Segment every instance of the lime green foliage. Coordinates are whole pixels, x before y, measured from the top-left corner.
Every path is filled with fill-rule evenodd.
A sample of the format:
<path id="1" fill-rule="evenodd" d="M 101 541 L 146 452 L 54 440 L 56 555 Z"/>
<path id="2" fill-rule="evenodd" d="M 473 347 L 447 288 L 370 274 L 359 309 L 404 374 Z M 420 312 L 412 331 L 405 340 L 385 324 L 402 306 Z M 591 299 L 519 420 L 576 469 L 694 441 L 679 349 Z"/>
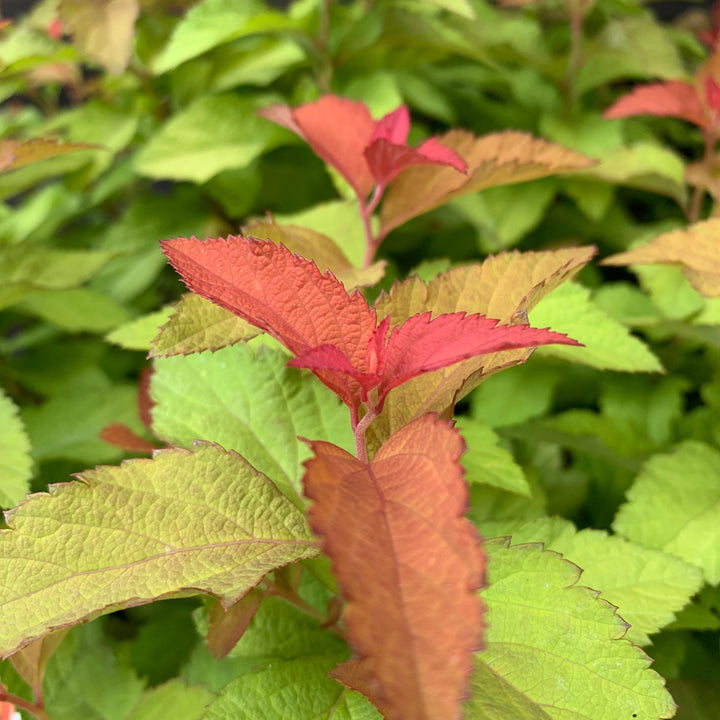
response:
<path id="1" fill-rule="evenodd" d="M 644 466 L 627 495 L 628 502 L 620 508 L 613 526 L 617 532 L 646 547 L 658 549 L 679 557 L 701 568 L 707 581 L 713 584 L 720 582 L 720 560 L 717 549 L 720 538 L 720 454 L 716 449 L 695 441 L 687 441 L 677 447 L 672 454 L 654 456 Z"/>
<path id="2" fill-rule="evenodd" d="M 242 319 L 219 306 L 215 305 L 193 293 L 188 293 L 182 297 L 172 313 L 160 327 L 156 325 L 148 346 L 151 351 L 151 356 L 167 356 L 219 349 L 256 336 L 261 331 Z"/>
<path id="3" fill-rule="evenodd" d="M 500 445 L 498 437 L 491 428 L 473 420 L 462 418 L 457 425 L 470 449 L 463 455 L 462 461 L 468 482 L 475 482 L 489 485 L 524 495 L 530 495 L 530 490 L 522 470 L 514 461 L 511 453 Z"/>
<path id="4" fill-rule="evenodd" d="M 590 298 L 590 291 L 577 284 L 566 283 L 545 298 L 529 313 L 530 321 L 537 327 L 551 327 L 567 334 L 583 343 L 586 347 L 570 347 L 552 346 L 537 350 L 542 355 L 549 355 L 587 364 L 597 368 L 636 372 L 662 372 L 662 366 L 646 345 L 632 335 L 623 327 L 604 313 Z"/>
<path id="5" fill-rule="evenodd" d="M 353 447 L 346 409 L 320 382 L 307 382 L 298 371 L 286 367 L 287 354 L 262 347 L 256 351 L 246 345 L 237 345 L 211 354 L 207 352 L 186 357 L 158 359 L 152 382 L 152 396 L 157 404 L 153 411 L 153 429 L 160 437 L 174 444 L 190 448 L 195 439 L 210 440 L 242 454 L 252 465 L 272 479 L 284 492 L 295 498 L 300 491 L 301 462 L 310 456 L 309 449 L 296 438 L 325 439 L 346 448 Z"/>
<path id="6" fill-rule="evenodd" d="M 146 315 L 119 326 L 104 338 L 109 342 L 129 350 L 149 351 L 153 340 L 157 335 L 160 328 L 166 323 L 173 312 L 173 308 L 167 307 Z"/>
<path id="7" fill-rule="evenodd" d="M 262 475 L 239 456 L 212 445 L 198 445 L 193 453 L 175 449 L 160 453 L 152 460 L 132 460 L 117 468 L 105 467 L 82 474 L 83 482 L 55 486 L 49 495 L 38 495 L 14 510 L 8 520 L 12 529 L 0 535 L 0 561 L 5 622 L 0 637 L 0 651 L 8 653 L 30 638 L 42 636 L 49 628 L 65 626 L 129 604 L 137 604 L 190 589 L 212 593 L 230 602 L 239 598 L 269 570 L 292 561 L 317 554 L 317 546 L 301 513 Z M 153 520 L 152 507 L 162 507 L 160 516 Z M 57 558 L 51 569 L 47 567 L 46 557 Z M 99 597 L 95 590 L 101 582 L 106 589 Z"/>
<path id="8" fill-rule="evenodd" d="M 30 445 L 28 438 L 13 402 L 0 391 L 0 420 L 3 430 L 0 439 L 0 504 L 8 506 L 17 503 L 29 489 L 28 481 L 32 474 L 32 461 L 29 453 Z"/>
<path id="9" fill-rule="evenodd" d="M 542 542 L 546 550 L 556 551 L 583 570 L 581 584 L 601 592 L 601 597 L 617 607 L 617 612 L 630 626 L 625 637 L 636 644 L 645 645 L 650 643 L 648 636 L 675 620 L 674 613 L 680 610 L 702 586 L 702 574 L 699 569 L 672 555 L 647 549 L 606 532 L 588 529 L 577 531 L 571 522 L 560 518 L 542 518 L 528 523 L 489 522 L 479 525 L 488 536 L 511 535 L 513 545 L 530 542 Z"/>
<path id="10" fill-rule="evenodd" d="M 556 554 L 544 551 L 537 545 L 524 545 L 508 548 L 505 543 L 496 541 L 486 545 L 490 554 L 488 588 L 483 593 L 493 620 L 488 628 L 485 649 L 479 654 L 479 660 L 538 705 L 552 718 L 576 717 L 597 720 L 614 720 L 621 717 L 671 718 L 676 710 L 660 676 L 648 667 L 650 661 L 644 653 L 623 637 L 627 627 L 611 605 L 596 597 L 596 593 L 578 584 L 579 569 Z M 552 666 L 552 681 L 548 681 L 546 671 Z M 482 694 L 476 701 L 482 703 Z"/>
<path id="11" fill-rule="evenodd" d="M 257 106 L 242 100 L 232 93 L 199 99 L 165 125 L 152 139 L 136 159 L 136 168 L 139 173 L 154 178 L 184 180 L 190 180 L 199 183 L 205 182 L 222 171 L 245 166 L 260 155 L 273 147 L 282 136 L 282 132 L 256 115 Z"/>

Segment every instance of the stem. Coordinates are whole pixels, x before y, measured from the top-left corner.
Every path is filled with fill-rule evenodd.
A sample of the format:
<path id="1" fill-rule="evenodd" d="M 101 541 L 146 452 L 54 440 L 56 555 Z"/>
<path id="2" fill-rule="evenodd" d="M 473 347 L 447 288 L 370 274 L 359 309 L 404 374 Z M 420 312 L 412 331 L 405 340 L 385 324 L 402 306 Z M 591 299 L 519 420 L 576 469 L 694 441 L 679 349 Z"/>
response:
<path id="1" fill-rule="evenodd" d="M 302 612 L 316 620 L 324 627 L 328 628 L 345 640 L 345 634 L 334 623 L 328 624 L 328 617 L 304 600 L 298 593 L 273 582 L 268 582 L 265 591 L 267 595 L 278 596 Z"/>
<path id="2" fill-rule="evenodd" d="M 370 200 L 366 203 L 360 199 L 360 212 L 365 233 L 366 243 L 366 252 L 363 264 L 364 269 L 369 267 L 372 263 L 383 236 L 374 238 L 371 225 L 372 221 L 372 216 L 379 203 L 385 188 L 383 185 L 376 185 Z"/>
<path id="3" fill-rule="evenodd" d="M 712 164 L 714 151 L 717 139 L 715 132 L 712 130 L 707 130 L 703 132 L 704 146 L 704 151 L 701 163 L 705 166 L 710 176 L 712 175 Z M 693 224 L 699 220 L 702 208 L 702 202 L 704 198 L 705 192 L 704 188 L 700 186 L 695 186 L 691 198 L 687 213 L 688 220 Z"/>
<path id="4" fill-rule="evenodd" d="M 356 454 L 359 460 L 363 462 L 367 462 L 366 431 L 372 421 L 378 416 L 378 408 L 374 404 L 367 407 L 366 413 L 356 426 L 354 430 L 356 449 Z"/>
<path id="5" fill-rule="evenodd" d="M 574 106 L 576 77 L 582 64 L 582 52 L 583 26 L 586 0 L 569 0 L 567 5 L 570 15 L 570 49 L 565 79 L 565 93 L 566 109 L 569 114 Z"/>
<path id="6" fill-rule="evenodd" d="M 320 62 L 320 66 L 317 75 L 317 79 L 319 88 L 323 94 L 327 94 L 331 92 L 331 82 L 333 71 L 332 61 L 328 52 L 328 42 L 330 23 L 330 4 L 333 0 L 321 0 L 320 4 L 318 28 L 317 36 L 314 43 Z"/>
<path id="7" fill-rule="evenodd" d="M 50 720 L 50 719 L 45 710 L 41 700 L 37 701 L 33 703 L 23 698 L 10 693 L 3 688 L 0 687 L 0 701 L 11 703 L 17 707 L 33 714 L 39 720 Z"/>

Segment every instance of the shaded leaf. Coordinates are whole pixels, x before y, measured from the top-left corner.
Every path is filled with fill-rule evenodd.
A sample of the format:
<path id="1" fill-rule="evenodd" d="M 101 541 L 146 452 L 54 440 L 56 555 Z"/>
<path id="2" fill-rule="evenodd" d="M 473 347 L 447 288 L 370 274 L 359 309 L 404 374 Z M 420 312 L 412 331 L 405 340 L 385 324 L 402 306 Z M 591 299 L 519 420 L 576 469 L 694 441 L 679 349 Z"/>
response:
<path id="1" fill-rule="evenodd" d="M 216 442 L 243 455 L 253 466 L 271 478 L 283 492 L 296 499 L 300 491 L 301 463 L 310 454 L 305 445 L 297 440 L 298 436 L 325 439 L 347 448 L 352 447 L 352 436 L 345 409 L 332 394 L 312 379 L 286 367 L 287 357 L 283 352 L 260 348 L 256 351 L 244 344 L 216 352 L 155 360 L 156 371 L 151 380 L 151 394 L 157 404 L 153 409 L 153 430 L 158 436 L 171 443 L 189 448 L 196 439 Z"/>
<path id="2" fill-rule="evenodd" d="M 80 482 L 52 485 L 49 494 L 38 494 L 5 515 L 11 529 L 0 533 L 0 599 L 4 620 L 0 633 L 0 652 L 8 654 L 55 628 L 65 627 L 118 608 L 146 603 L 158 598 L 187 591 L 212 593 L 231 605 L 273 568 L 317 554 L 318 548 L 301 513 L 271 482 L 237 454 L 213 445 L 198 445 L 193 453 L 183 450 L 159 451 L 153 459 L 127 460 L 119 467 L 102 467 L 82 473 Z"/>
<path id="3" fill-rule="evenodd" d="M 579 585 L 580 569 L 553 553 L 534 545 L 521 545 L 510 548 L 502 540 L 485 543 L 489 556 L 488 586 L 482 593 L 492 620 L 487 629 L 486 646 L 477 659 L 553 718 L 574 718 L 585 720 L 614 720 L 635 717 L 639 720 L 654 720 L 673 717 L 676 708 L 659 675 L 649 668 L 650 658 L 623 637 L 627 626 L 609 603 L 597 598 L 597 593 Z M 473 696 L 465 706 L 466 718 L 508 718 L 493 708 L 497 682 L 484 671 L 478 677 Z M 484 681 L 490 683 L 486 706 Z"/>
<path id="4" fill-rule="evenodd" d="M 165 324 L 160 327 L 151 342 L 149 357 L 166 357 L 174 355 L 185 355 L 206 350 L 216 350 L 256 336 L 260 332 L 257 328 L 228 310 L 193 293 L 186 293 L 180 300 Z"/>
<path id="5" fill-rule="evenodd" d="M 126 68 L 130 60 L 134 36 L 134 25 L 140 11 L 139 0 L 106 0 L 99 2 L 92 0 L 60 0 L 59 9 L 61 18 L 74 37 L 74 42 L 81 52 L 100 64 L 112 73 L 121 74 Z"/>
<path id="6" fill-rule="evenodd" d="M 224 657 L 229 653 L 246 630 L 258 609 L 264 597 L 263 593 L 254 587 L 240 600 L 226 609 L 219 601 L 214 602 L 210 609 L 208 616 L 208 629 L 206 639 L 208 648 L 215 658 L 220 659 Z"/>
<path id="7" fill-rule="evenodd" d="M 111 385 L 107 382 L 87 387 L 72 387 L 64 388 L 41 406 L 24 406 L 22 414 L 32 446 L 32 457 L 39 462 L 55 459 L 69 459 L 85 464 L 116 461 L 121 458 L 121 453 L 101 440 L 99 436 L 103 428 L 113 422 L 124 423 L 137 431 L 141 430 L 137 415 L 136 388 L 126 385 Z"/>
<path id="8" fill-rule="evenodd" d="M 381 210 L 381 235 L 383 236 L 412 217 L 427 212 L 459 195 L 478 191 L 493 186 L 510 184 L 559 173 L 582 169 L 593 165 L 595 161 L 558 145 L 515 131 L 496 133 L 477 138 L 467 131 L 453 130 L 438 139 L 441 143 L 457 153 L 467 164 L 467 175 L 460 174 L 454 168 L 445 166 L 420 166 L 405 170 L 390 184 Z"/>
<path id="9" fill-rule="evenodd" d="M 31 643 L 10 656 L 10 662 L 23 680 L 28 684 L 35 694 L 42 693 L 43 682 L 48 662 L 59 646 L 68 631 L 64 629 L 49 634 Z"/>
<path id="10" fill-rule="evenodd" d="M 656 455 L 646 462 L 631 488 L 627 491 L 627 501 L 619 510 L 613 523 L 613 530 L 641 545 L 675 555 L 701 568 L 707 581 L 712 584 L 720 583 L 720 555 L 716 552 L 720 538 L 720 453 L 715 449 L 698 441 L 684 441 L 670 454 Z"/>
<path id="11" fill-rule="evenodd" d="M 151 453 L 160 447 L 155 443 L 147 440 L 125 425 L 121 423 L 111 423 L 103 428 L 99 436 L 103 441 L 112 445 L 126 452 L 135 453 Z"/>
<path id="12" fill-rule="evenodd" d="M 19 502 L 30 489 L 29 482 L 32 475 L 32 460 L 30 454 L 30 443 L 23 424 L 18 415 L 17 406 L 0 390 L 0 426 L 3 430 L 0 434 L 0 506 L 9 507 Z"/>
<path id="13" fill-rule="evenodd" d="M 462 515 L 468 497 L 458 460 L 463 449 L 462 438 L 447 423 L 426 415 L 391 437 L 368 465 L 329 443 L 311 442 L 315 457 L 307 462 L 304 480 L 307 495 L 314 501 L 310 513 L 312 527 L 323 536 L 323 548 L 330 557 L 341 588 L 348 601 L 345 617 L 352 644 L 373 679 L 373 701 L 383 707 L 386 718 L 456 718 L 468 680 L 471 653 L 481 644 L 482 608 L 472 590 L 482 584 L 484 560 L 476 533 Z"/>
<path id="14" fill-rule="evenodd" d="M 24 244 L 11 246 L 0 246 L 0 308 L 13 304 L 35 289 L 63 289 L 76 287 L 94 276 L 113 256 L 111 252 L 75 250 L 60 250 Z"/>
<path id="15" fill-rule="evenodd" d="M 604 259 L 601 263 L 606 265 L 665 264 L 678 265 L 695 289 L 705 297 L 716 297 L 720 296 L 720 220 L 715 218 L 691 225 L 687 228 L 664 233 L 646 244 Z"/>
<path id="16" fill-rule="evenodd" d="M 119 657 L 104 636 L 99 623 L 90 623 L 70 630 L 48 664 L 43 690 L 43 699 L 48 716 L 56 720 L 75 720 L 79 717 L 89 720 L 124 720 L 143 693 L 144 684 L 130 665 L 127 658 Z"/>
<path id="17" fill-rule="evenodd" d="M 199 720 L 203 715 L 207 705 L 216 696 L 205 687 L 200 685 L 189 686 L 179 679 L 175 679 L 150 689 L 143 693 L 125 720 Z"/>
<path id="18" fill-rule="evenodd" d="M 654 354 L 641 340 L 634 336 L 621 324 L 609 316 L 590 299 L 590 290 L 576 283 L 567 283 L 550 296 L 542 300 L 529 314 L 533 323 L 548 324 L 577 338 L 583 347 L 572 348 L 570 352 L 549 350 L 543 350 L 540 354 L 553 356 L 599 368 L 628 372 L 663 372 L 662 366 Z"/>

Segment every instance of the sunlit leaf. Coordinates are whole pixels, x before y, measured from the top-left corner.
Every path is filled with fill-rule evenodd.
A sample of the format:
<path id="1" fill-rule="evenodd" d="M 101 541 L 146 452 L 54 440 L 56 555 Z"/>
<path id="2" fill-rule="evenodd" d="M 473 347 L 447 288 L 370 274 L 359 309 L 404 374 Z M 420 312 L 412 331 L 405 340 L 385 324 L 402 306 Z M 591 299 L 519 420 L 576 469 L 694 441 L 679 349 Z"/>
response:
<path id="1" fill-rule="evenodd" d="M 193 453 L 183 450 L 160 451 L 153 459 L 129 460 L 119 467 L 102 467 L 82 473 L 81 481 L 51 486 L 50 494 L 37 494 L 6 515 L 10 529 L 0 533 L 0 600 L 4 621 L 0 630 L 0 652 L 8 654 L 56 628 L 68 626 L 118 608 L 141 604 L 162 597 L 187 591 L 213 593 L 230 605 L 256 584 L 266 572 L 297 559 L 314 556 L 319 551 L 301 512 L 263 475 L 236 454 L 212 445 L 198 445 Z"/>

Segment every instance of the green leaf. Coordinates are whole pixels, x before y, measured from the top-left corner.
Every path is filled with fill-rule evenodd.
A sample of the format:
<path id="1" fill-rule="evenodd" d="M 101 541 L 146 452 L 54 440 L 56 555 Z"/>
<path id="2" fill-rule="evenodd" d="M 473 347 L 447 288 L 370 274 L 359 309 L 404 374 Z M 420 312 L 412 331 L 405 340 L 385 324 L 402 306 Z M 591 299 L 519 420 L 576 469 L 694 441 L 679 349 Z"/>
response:
<path id="1" fill-rule="evenodd" d="M 327 629 L 320 627 L 317 621 L 299 612 L 280 599 L 271 597 L 264 600 L 245 633 L 231 653 L 233 660 L 243 658 L 247 664 L 238 677 L 221 690 L 219 698 L 209 706 L 205 719 L 270 720 L 337 720 L 380 720 L 381 716 L 365 698 L 345 688 L 327 675 L 328 671 L 348 658 L 349 652 L 346 644 Z M 303 575 L 300 592 L 304 600 L 321 611 L 331 596 L 318 583 Z"/>
<path id="2" fill-rule="evenodd" d="M 130 425 L 135 431 L 141 431 L 137 410 L 137 388 L 131 385 L 113 386 L 106 381 L 99 381 L 88 387 L 78 386 L 66 388 L 39 407 L 27 406 L 23 409 L 22 415 L 31 441 L 33 458 L 38 462 L 55 459 L 66 459 L 78 461 L 84 465 L 118 460 L 123 455 L 118 449 L 106 443 L 99 438 L 101 430 L 112 421 Z"/>
<path id="3" fill-rule="evenodd" d="M 255 114 L 256 107 L 253 102 L 229 93 L 220 95 L 202 97 L 166 123 L 150 140 L 136 157 L 135 168 L 139 174 L 155 178 L 181 180 L 203 183 L 224 170 L 246 166 L 260 155 L 277 145 L 287 132 Z"/>
<path id="4" fill-rule="evenodd" d="M 303 63 L 306 59 L 306 54 L 302 47 L 293 40 L 285 38 L 256 38 L 245 40 L 237 46 L 229 45 L 217 50 L 214 58 L 212 84 L 217 91 L 229 90 L 240 85 L 252 85 L 264 87 L 283 75 L 291 68 Z"/>
<path id="5" fill-rule="evenodd" d="M 717 551 L 720 540 L 720 451 L 697 441 L 686 441 L 677 446 L 672 454 L 654 455 L 644 466 L 627 494 L 627 501 L 619 510 L 613 524 L 614 531 L 646 547 L 657 549 L 677 556 L 701 568 L 707 581 L 712 584 L 720 583 L 720 555 Z"/>
<path id="6" fill-rule="evenodd" d="M 633 265 L 632 270 L 638 277 L 643 288 L 649 295 L 653 305 L 659 309 L 665 317 L 674 320 L 683 320 L 701 311 L 705 305 L 705 301 L 691 285 L 679 267 L 658 265 Z"/>
<path id="7" fill-rule="evenodd" d="M 291 214 L 274 216 L 275 222 L 280 225 L 295 225 L 307 228 L 323 234 L 333 239 L 338 245 L 353 265 L 357 267 L 362 266 L 366 247 L 366 241 L 359 211 L 358 203 L 354 201 L 334 201 L 321 204 L 300 212 Z"/>
<path id="8" fill-rule="evenodd" d="M 574 83 L 574 90 L 581 94 L 623 78 L 644 79 L 676 79 L 685 76 L 685 66 L 674 39 L 666 29 L 652 19 L 648 13 L 637 16 L 612 18 L 605 26 L 583 49 L 583 60 Z"/>
<path id="9" fill-rule="evenodd" d="M 449 205 L 457 209 L 477 228 L 479 248 L 486 252 L 494 252 L 514 246 L 542 220 L 546 210 L 556 193 L 557 183 L 552 179 L 543 179 L 511 186 L 490 187 L 477 194 L 462 196 L 453 199 Z M 524 208 L 522 213 L 516 211 L 517 206 Z"/>
<path id="10" fill-rule="evenodd" d="M 145 692 L 125 720 L 199 720 L 203 715 L 206 706 L 214 698 L 214 694 L 202 686 L 187 686 L 181 680 L 175 679 Z"/>
<path id="11" fill-rule="evenodd" d="M 605 314 L 590 298 L 590 290 L 576 283 L 566 283 L 541 300 L 529 314 L 530 323 L 536 327 L 551 327 L 555 331 L 564 333 L 584 344 L 586 347 L 570 347 L 550 346 L 538 349 L 540 355 L 553 356 L 603 369 L 609 369 L 628 372 L 663 372 L 661 364 L 644 343 L 629 333 L 627 329 Z"/>
<path id="12" fill-rule="evenodd" d="M 461 458 L 468 482 L 485 484 L 530 497 L 530 489 L 521 467 L 514 460 L 512 454 L 500 445 L 500 439 L 490 427 L 469 418 L 462 417 L 457 420 L 457 425 L 469 447 Z"/>
<path id="13" fill-rule="evenodd" d="M 104 332 L 130 320 L 130 312 L 117 302 L 100 293 L 87 288 L 77 288 L 65 290 L 45 290 L 32 293 L 23 298 L 18 307 L 20 311 L 39 317 L 66 330 L 76 331 Z"/>
<path id="14" fill-rule="evenodd" d="M 686 199 L 686 187 L 684 181 L 685 166 L 680 156 L 671 150 L 658 144 L 645 141 L 626 147 L 618 148 L 602 155 L 600 163 L 591 169 L 579 172 L 578 176 L 597 178 L 607 182 L 645 190 L 670 197 L 683 206 Z"/>
<path id="15" fill-rule="evenodd" d="M 164 308 L 121 325 L 104 337 L 107 341 L 129 350 L 150 351 L 153 339 L 158 334 L 158 330 L 166 323 L 175 310 L 170 306 L 165 306 Z"/>
<path id="16" fill-rule="evenodd" d="M 586 587 L 579 586 L 580 570 L 554 553 L 533 545 L 508 546 L 504 541 L 492 541 L 484 545 L 489 555 L 488 588 L 482 592 L 491 618 L 486 635 L 486 647 L 478 656 L 479 661 L 555 719 L 612 720 L 635 717 L 642 720 L 673 717 L 676 706 L 665 689 L 663 679 L 648 667 L 650 660 L 642 651 L 624 638 L 626 625 L 611 606 Z M 466 718 L 507 718 L 494 707 L 493 698 L 497 696 L 496 681 L 491 680 L 486 702 L 485 683 L 475 682 L 473 696 L 466 706 Z"/>
<path id="17" fill-rule="evenodd" d="M 11 529 L 0 534 L 0 604 L 4 618 L 0 633 L 0 652 L 7 654 L 54 628 L 71 625 L 118 608 L 146 603 L 158 598 L 189 591 L 213 593 L 230 606 L 272 569 L 318 553 L 318 546 L 309 529 L 304 514 L 279 492 L 272 482 L 240 456 L 214 445 L 200 444 L 192 452 L 176 449 L 157 452 L 153 459 L 125 461 L 120 467 L 100 467 L 82 474 L 81 481 L 51 486 L 50 494 L 39 494 L 12 510 L 7 519 Z"/>
<path id="18" fill-rule="evenodd" d="M 224 43 L 254 33 L 277 29 L 289 24 L 287 16 L 276 12 L 266 11 L 264 5 L 256 0 L 205 0 L 192 8 L 176 26 L 167 44 L 151 63 L 154 74 L 161 74 Z"/>
<path id="19" fill-rule="evenodd" d="M 49 662 L 43 688 L 43 699 L 49 716 L 54 720 L 124 720 L 143 692 L 144 684 L 129 665 L 118 657 L 103 635 L 99 623 L 90 623 L 69 632 Z"/>
<path id="20" fill-rule="evenodd" d="M 476 16 L 471 3 L 467 0 L 430 0 L 430 3 L 444 9 L 446 9 L 470 20 L 474 20 Z"/>
<path id="21" fill-rule="evenodd" d="M 150 357 L 164 357 L 176 355 L 186 355 L 210 350 L 214 351 L 254 337 L 262 331 L 233 313 L 193 293 L 187 293 L 182 297 L 167 321 L 152 337 Z"/>
<path id="22" fill-rule="evenodd" d="M 471 682 L 470 699 L 464 704 L 464 720 L 552 720 L 551 716 L 546 713 L 541 706 L 535 703 L 476 656 L 474 664 L 474 671 Z"/>
<path id="23" fill-rule="evenodd" d="M 113 253 L 96 251 L 72 250 L 55 250 L 44 247 L 22 245 L 0 246 L 0 309 L 12 304 L 35 289 L 68 289 L 78 286 L 92 277 L 113 257 Z"/>
<path id="24" fill-rule="evenodd" d="M 254 349 L 241 344 L 210 353 L 156 359 L 150 393 L 157 404 L 153 410 L 153 429 L 160 437 L 176 445 L 190 447 L 195 439 L 212 441 L 242 454 L 252 465 L 272 479 L 282 491 L 295 498 L 301 493 L 302 461 L 311 456 L 307 446 L 297 440 L 298 436 L 327 440 L 348 449 L 353 446 L 347 411 L 331 392 L 309 375 L 287 367 L 286 353 L 265 348 Z"/>
<path id="25" fill-rule="evenodd" d="M 289 717 L 295 720 L 381 720 L 382 716 L 366 698 L 345 688 L 328 676 L 328 672 L 344 659 L 343 655 L 325 654 L 282 661 L 268 666 L 256 673 L 241 676 L 227 685 L 223 690 L 219 699 L 212 703 L 204 716 L 204 720 L 259 720 L 284 720 Z"/>
<path id="26" fill-rule="evenodd" d="M 3 430 L 0 434 L 0 506 L 8 507 L 14 505 L 21 500 L 25 493 L 29 492 L 29 481 L 32 475 L 32 460 L 29 453 L 30 449 L 30 443 L 14 403 L 0 390 L 0 426 Z"/>
<path id="27" fill-rule="evenodd" d="M 488 378 L 473 391 L 470 397 L 473 418 L 493 428 L 503 427 L 522 423 L 545 414 L 551 407 L 555 388 L 562 379 L 560 372 L 536 360 L 531 363 L 509 368 Z"/>
<path id="28" fill-rule="evenodd" d="M 512 535 L 512 544 L 543 542 L 546 549 L 560 553 L 583 570 L 581 583 L 585 586 L 600 591 L 602 598 L 617 607 L 617 612 L 631 626 L 625 636 L 629 641 L 639 645 L 650 645 L 649 635 L 657 632 L 675 619 L 675 613 L 682 609 L 703 584 L 702 574 L 698 568 L 666 553 L 647 549 L 601 530 L 584 529 L 578 532 L 571 522 L 562 518 L 545 518 L 527 522 L 504 521 L 480 526 L 481 530 L 492 536 Z"/>

